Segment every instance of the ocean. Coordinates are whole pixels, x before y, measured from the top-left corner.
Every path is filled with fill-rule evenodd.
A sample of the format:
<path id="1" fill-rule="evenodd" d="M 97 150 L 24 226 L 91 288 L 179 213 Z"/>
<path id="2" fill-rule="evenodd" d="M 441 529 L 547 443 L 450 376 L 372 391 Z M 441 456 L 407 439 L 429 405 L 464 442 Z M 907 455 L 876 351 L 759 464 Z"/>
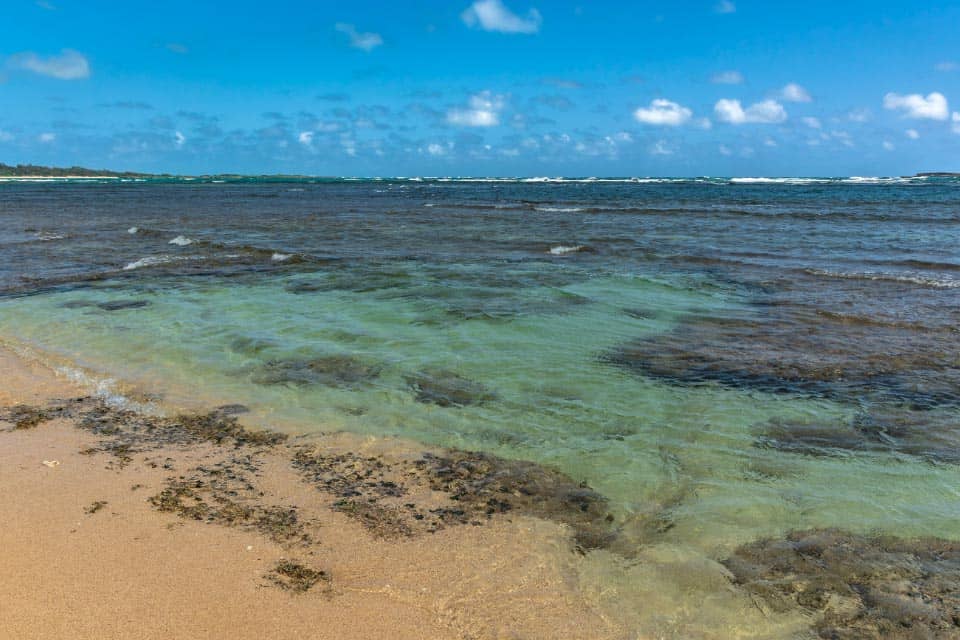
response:
<path id="1" fill-rule="evenodd" d="M 718 561 L 749 542 L 795 530 L 836 528 L 855 533 L 960 538 L 960 207 L 960 178 L 666 179 L 414 179 L 266 179 L 14 182 L 0 183 L 0 341 L 56 367 L 112 400 L 146 409 L 245 404 L 249 422 L 292 433 L 347 431 L 529 460 L 561 471 L 607 496 L 629 546 L 679 549 Z"/>

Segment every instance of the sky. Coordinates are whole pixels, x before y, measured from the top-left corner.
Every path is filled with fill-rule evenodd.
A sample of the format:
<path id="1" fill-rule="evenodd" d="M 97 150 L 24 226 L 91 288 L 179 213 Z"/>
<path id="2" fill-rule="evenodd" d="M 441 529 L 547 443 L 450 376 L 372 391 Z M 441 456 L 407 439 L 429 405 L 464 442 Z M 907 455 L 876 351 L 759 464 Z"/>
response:
<path id="1" fill-rule="evenodd" d="M 960 171 L 960 2 L 863 1 L 784 3 L 756 0 L 695 0 L 674 3 L 546 0 L 272 1 L 4 0 L 0 9 L 0 162 L 176 173 L 290 173 L 336 176 L 747 176 L 909 175 L 921 171 Z"/>

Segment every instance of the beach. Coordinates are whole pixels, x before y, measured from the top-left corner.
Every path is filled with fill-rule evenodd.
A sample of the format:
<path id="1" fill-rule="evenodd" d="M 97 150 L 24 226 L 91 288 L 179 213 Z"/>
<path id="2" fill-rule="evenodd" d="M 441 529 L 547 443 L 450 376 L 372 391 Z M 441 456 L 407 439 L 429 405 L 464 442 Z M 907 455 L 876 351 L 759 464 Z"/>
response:
<path id="1" fill-rule="evenodd" d="M 0 583 L 1 637 L 76 637 L 638 638 L 791 640 L 814 638 L 955 638 L 959 622 L 960 546 L 957 535 L 960 379 L 955 359 L 960 286 L 955 255 L 956 182 L 953 178 L 264 180 L 237 177 L 233 182 L 161 180 L 134 184 L 6 184 L 0 206 L 0 375 L 0 552 L 9 571 Z"/>
<path id="2" fill-rule="evenodd" d="M 568 527 L 519 515 L 482 522 L 481 526 L 456 526 L 423 536 L 376 535 L 355 520 L 328 507 L 335 500 L 303 482 L 280 452 L 268 450 L 257 455 L 259 474 L 255 504 L 292 506 L 308 525 L 310 541 L 276 538 L 242 524 L 210 523 L 159 511 L 148 500 L 162 490 L 168 480 L 232 455 L 232 445 L 160 446 L 121 464 L 111 453 L 82 454 L 101 443 L 98 437 L 75 427 L 70 420 L 54 418 L 33 428 L 1 431 L 0 516 L 5 524 L 0 533 L 2 619 L 0 635 L 12 638 L 223 638 L 303 637 L 318 638 L 494 638 L 537 637 L 616 637 L 617 627 L 579 597 L 571 578 L 572 551 Z M 4 382 L 0 404 L 43 406 L 55 398 L 81 397 L 83 392 L 39 365 L 27 363 L 8 352 L 0 352 Z M 271 572 L 284 559 L 325 574 L 318 583 L 303 592 L 277 585 Z"/>

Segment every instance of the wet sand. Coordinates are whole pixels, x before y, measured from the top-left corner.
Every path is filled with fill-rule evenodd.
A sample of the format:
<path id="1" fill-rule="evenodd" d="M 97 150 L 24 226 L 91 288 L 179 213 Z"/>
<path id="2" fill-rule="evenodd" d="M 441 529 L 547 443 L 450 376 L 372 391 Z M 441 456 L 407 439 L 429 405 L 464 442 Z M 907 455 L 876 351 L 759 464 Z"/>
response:
<path id="1" fill-rule="evenodd" d="M 289 449 L 195 441 L 109 449 L 103 433 L 76 427 L 76 418 L 56 411 L 29 428 L 15 429 L 11 422 L 0 422 L 0 584 L 0 637 L 9 638 L 399 638 L 625 638 L 626 630 L 588 603 L 578 589 L 574 529 L 566 524 L 514 513 L 500 514 L 427 532 L 384 532 L 336 505 L 338 497 L 319 491 L 290 463 Z M 0 350 L 0 406 L 45 406 L 55 399 L 80 398 L 85 393 L 42 367 Z M 163 511 L 175 482 L 191 483 L 195 494 L 177 494 L 194 510 Z M 406 498 L 427 514 L 444 496 L 422 488 Z M 390 444 L 352 439 L 349 448 L 377 455 Z M 276 568 L 302 567 L 306 580 L 294 584 Z M 348 436 L 333 436 L 322 445 L 347 449 Z M 295 513 L 292 521 L 262 515 Z"/>

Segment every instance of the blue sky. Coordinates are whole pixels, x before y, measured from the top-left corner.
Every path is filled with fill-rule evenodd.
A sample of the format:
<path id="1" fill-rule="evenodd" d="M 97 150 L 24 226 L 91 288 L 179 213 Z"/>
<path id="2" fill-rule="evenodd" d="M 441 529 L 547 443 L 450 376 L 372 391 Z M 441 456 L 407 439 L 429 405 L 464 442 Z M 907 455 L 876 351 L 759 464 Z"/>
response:
<path id="1" fill-rule="evenodd" d="M 185 173 L 226 172 L 338 175 L 556 175 L 579 176 L 710 175 L 900 175 L 925 170 L 960 170 L 960 3 L 868 1 L 784 3 L 755 0 L 697 0 L 679 3 L 516 0 L 461 0 L 402 2 L 206 1 L 4 0 L 0 20 L 0 161 Z"/>

